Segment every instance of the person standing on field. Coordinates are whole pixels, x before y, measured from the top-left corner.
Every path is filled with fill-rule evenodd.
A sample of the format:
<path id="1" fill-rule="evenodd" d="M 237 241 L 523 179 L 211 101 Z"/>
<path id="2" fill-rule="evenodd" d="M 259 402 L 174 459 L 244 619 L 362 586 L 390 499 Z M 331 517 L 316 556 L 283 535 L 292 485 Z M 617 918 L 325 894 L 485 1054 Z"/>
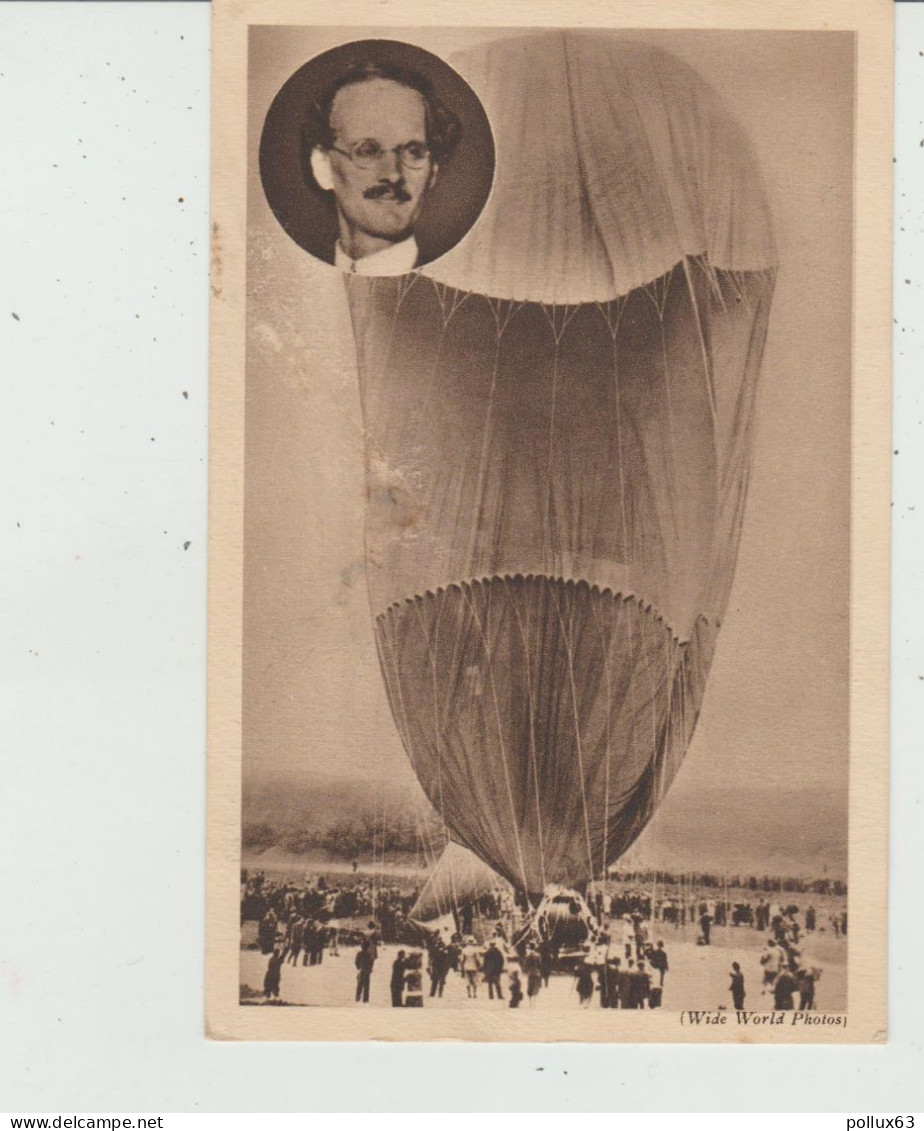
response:
<path id="1" fill-rule="evenodd" d="M 733 1006 L 736 1010 L 740 1010 L 744 1008 L 745 994 L 745 986 L 744 977 L 738 962 L 733 962 L 730 973 L 731 981 L 730 986 L 733 1002 Z"/>
<path id="2" fill-rule="evenodd" d="M 392 1007 L 402 1007 L 404 1003 L 403 998 L 405 979 L 406 955 L 404 950 L 399 950 L 393 965 L 390 982 L 391 1000 Z"/>

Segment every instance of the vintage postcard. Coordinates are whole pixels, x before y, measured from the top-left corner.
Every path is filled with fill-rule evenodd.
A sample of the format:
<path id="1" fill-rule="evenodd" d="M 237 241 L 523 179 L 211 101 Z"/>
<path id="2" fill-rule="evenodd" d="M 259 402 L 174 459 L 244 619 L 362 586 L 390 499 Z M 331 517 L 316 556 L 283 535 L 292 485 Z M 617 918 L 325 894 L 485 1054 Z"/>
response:
<path id="1" fill-rule="evenodd" d="M 886 1 L 534 5 L 215 0 L 214 12 L 208 956 L 207 1031 L 220 1039 L 587 1041 L 876 1042 L 886 1040 L 886 991 L 892 5 Z"/>

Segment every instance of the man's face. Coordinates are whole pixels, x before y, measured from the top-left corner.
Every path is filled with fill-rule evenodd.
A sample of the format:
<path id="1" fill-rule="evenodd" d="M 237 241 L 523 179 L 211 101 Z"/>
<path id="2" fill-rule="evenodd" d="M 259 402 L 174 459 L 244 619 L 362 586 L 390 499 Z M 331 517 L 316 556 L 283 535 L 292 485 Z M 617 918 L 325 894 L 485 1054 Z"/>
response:
<path id="1" fill-rule="evenodd" d="M 426 145 L 425 103 L 418 91 L 391 80 L 374 79 L 345 86 L 336 96 L 330 113 L 335 147 L 353 152 L 356 143 L 368 140 L 377 142 L 384 154 L 368 169 L 360 168 L 355 161 L 333 149 L 329 153 L 332 184 L 340 213 L 352 236 L 375 250 L 375 245 L 398 242 L 411 234 L 429 188 L 435 178 L 436 168 L 429 156 L 420 169 L 408 169 L 395 147 L 413 143 Z"/>

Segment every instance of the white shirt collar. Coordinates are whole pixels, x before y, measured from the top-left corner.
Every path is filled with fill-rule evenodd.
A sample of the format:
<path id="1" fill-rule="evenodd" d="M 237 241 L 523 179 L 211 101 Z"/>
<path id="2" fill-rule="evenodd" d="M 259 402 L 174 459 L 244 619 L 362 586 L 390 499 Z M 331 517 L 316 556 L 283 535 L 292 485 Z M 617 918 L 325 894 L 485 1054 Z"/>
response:
<path id="1" fill-rule="evenodd" d="M 345 272 L 366 276 L 394 276 L 406 274 L 416 267 L 418 255 L 418 246 L 413 235 L 406 239 L 372 254 L 353 260 L 342 248 L 338 239 L 335 248 L 334 266 Z"/>

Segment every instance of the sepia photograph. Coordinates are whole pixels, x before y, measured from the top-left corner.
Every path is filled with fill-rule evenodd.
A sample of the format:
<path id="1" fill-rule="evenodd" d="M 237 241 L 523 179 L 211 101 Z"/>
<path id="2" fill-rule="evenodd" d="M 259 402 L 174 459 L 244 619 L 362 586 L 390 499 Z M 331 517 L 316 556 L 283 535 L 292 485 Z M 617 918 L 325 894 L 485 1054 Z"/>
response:
<path id="1" fill-rule="evenodd" d="M 855 856 L 858 741 L 851 723 L 856 273 L 858 37 L 855 31 L 533 26 L 338 27 L 259 21 L 259 6 L 233 24 L 246 49 L 246 162 L 216 171 L 216 192 L 235 187 L 235 212 L 213 226 L 213 297 L 220 308 L 234 277 L 236 345 L 213 338 L 213 381 L 235 389 L 235 430 L 212 432 L 233 474 L 233 500 L 213 511 L 212 798 L 222 826 L 219 876 L 212 854 L 209 964 L 222 1004 L 215 1037 L 867 1041 L 885 1033 L 884 966 L 859 987 L 849 972 L 885 946 L 885 868 L 868 890 L 887 836 L 884 821 L 869 831 L 870 858 Z M 238 575 L 222 596 L 240 632 L 215 632 L 215 566 Z M 863 756 L 885 790 L 885 741 Z"/>
<path id="2" fill-rule="evenodd" d="M 0 77 L 12 173 L 4 187 L 5 530 L 6 931 L 0 966 L 5 1037 L 0 1086 L 9 1126 L 305 1125 L 307 1113 L 512 1124 L 620 1112 L 648 1131 L 794 1123 L 792 1131 L 911 1131 L 922 1122 L 920 859 L 924 859 L 924 586 L 924 413 L 924 5 L 908 0 L 537 0 L 509 6 L 494 0 L 228 0 L 108 3 L 3 4 Z"/>

